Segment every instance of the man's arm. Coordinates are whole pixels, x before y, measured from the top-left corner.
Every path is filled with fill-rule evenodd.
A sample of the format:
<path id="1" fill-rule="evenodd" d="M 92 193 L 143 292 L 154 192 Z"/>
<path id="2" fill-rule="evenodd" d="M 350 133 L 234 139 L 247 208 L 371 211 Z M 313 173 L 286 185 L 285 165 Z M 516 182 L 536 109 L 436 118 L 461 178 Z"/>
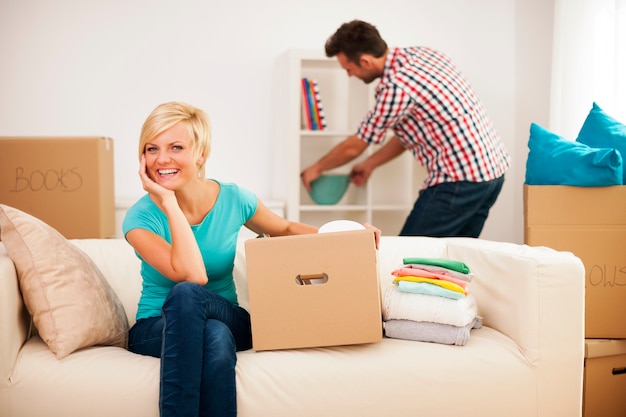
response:
<path id="1" fill-rule="evenodd" d="M 365 160 L 352 168 L 351 177 L 351 182 L 358 186 L 364 185 L 367 181 L 375 168 L 388 162 L 402 154 L 406 150 L 397 137 L 393 136 L 377 151 Z"/>
<path id="2" fill-rule="evenodd" d="M 323 172 L 343 165 L 351 161 L 357 157 L 367 148 L 368 144 L 360 139 L 356 135 L 352 135 L 332 148 L 329 152 L 315 163 L 302 171 L 301 176 L 302 181 L 306 189 L 310 191 L 310 184 L 318 178 Z"/>

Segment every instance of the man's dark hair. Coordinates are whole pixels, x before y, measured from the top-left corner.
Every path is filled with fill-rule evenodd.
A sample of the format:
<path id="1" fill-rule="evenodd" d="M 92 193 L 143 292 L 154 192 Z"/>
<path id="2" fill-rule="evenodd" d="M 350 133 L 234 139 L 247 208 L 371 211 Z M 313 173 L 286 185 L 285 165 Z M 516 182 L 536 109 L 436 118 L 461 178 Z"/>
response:
<path id="1" fill-rule="evenodd" d="M 348 60 L 358 65 L 360 56 L 365 53 L 369 54 L 377 58 L 383 56 L 387 50 L 387 44 L 381 37 L 375 26 L 366 22 L 358 20 L 352 20 L 352 21 L 342 24 L 332 36 L 326 41 L 325 48 L 326 57 L 333 57 L 340 53 L 344 54 Z"/>

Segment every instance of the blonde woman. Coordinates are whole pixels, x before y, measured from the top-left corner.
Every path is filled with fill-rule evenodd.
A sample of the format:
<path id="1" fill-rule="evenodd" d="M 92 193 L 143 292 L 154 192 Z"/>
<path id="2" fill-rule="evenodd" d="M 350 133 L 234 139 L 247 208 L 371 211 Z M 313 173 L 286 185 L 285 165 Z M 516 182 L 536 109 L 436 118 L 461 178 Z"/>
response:
<path id="1" fill-rule="evenodd" d="M 315 233 L 316 227 L 288 221 L 272 212 L 252 193 L 234 184 L 205 178 L 205 167 L 211 146 L 211 128 L 208 116 L 204 111 L 184 103 L 170 101 L 155 108 L 143 124 L 139 147 L 140 170 L 139 175 L 146 194 L 129 209 L 123 224 L 124 235 L 141 260 L 143 286 L 136 317 L 137 321 L 130 330 L 129 349 L 137 353 L 161 358 L 160 407 L 161 416 L 236 416 L 235 368 L 237 351 L 251 348 L 251 330 L 249 313 L 239 306 L 232 274 L 238 233 L 243 224 L 256 233 L 274 236 Z"/>

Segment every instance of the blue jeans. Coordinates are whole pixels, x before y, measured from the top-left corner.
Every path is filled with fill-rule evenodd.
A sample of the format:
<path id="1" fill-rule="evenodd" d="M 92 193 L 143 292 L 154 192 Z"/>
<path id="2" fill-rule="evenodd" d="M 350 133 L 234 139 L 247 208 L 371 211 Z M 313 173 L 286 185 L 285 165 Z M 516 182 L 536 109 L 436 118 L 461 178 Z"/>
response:
<path id="1" fill-rule="evenodd" d="M 504 176 L 487 182 L 454 182 L 438 184 L 420 191 L 419 196 L 400 233 L 401 236 L 462 237 L 479 237 L 490 210 L 495 202 L 502 188 L 504 181 Z"/>
<path id="2" fill-rule="evenodd" d="M 161 372 L 159 408 L 161 417 L 180 416 L 237 416 L 235 379 L 236 351 L 250 349 L 252 344 L 250 318 L 246 310 L 232 304 L 222 297 L 197 284 L 184 282 L 174 285 L 162 307 L 162 316 L 138 320 L 129 332 L 129 351 L 161 358 Z"/>

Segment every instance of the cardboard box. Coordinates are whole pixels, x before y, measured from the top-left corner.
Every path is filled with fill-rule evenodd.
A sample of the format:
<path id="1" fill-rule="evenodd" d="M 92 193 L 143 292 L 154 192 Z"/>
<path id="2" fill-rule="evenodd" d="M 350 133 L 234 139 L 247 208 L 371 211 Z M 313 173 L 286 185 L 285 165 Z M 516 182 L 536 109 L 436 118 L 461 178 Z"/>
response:
<path id="1" fill-rule="evenodd" d="M 583 417 L 623 417 L 626 413 L 626 340 L 594 339 L 586 339 L 585 344 L 585 361 L 583 391 Z"/>
<path id="2" fill-rule="evenodd" d="M 373 231 L 367 230 L 358 230 L 319 234 L 251 239 L 245 242 L 253 345 L 254 350 L 266 350 L 343 345 L 380 342 L 382 338 L 382 314 L 376 250 Z"/>
<path id="3" fill-rule="evenodd" d="M 115 226 L 113 139 L 101 137 L 0 137 L 0 202 L 33 215 L 56 229 L 67 238 L 105 238 L 115 236 Z"/>
<path id="4" fill-rule="evenodd" d="M 606 338 L 611 339 L 626 338 L 626 254 L 626 186 L 595 187 L 545 186 L 532 186 L 524 185 L 525 244 L 536 246 L 547 246 L 558 250 L 572 252 L 583 261 L 586 271 L 585 338 Z"/>

